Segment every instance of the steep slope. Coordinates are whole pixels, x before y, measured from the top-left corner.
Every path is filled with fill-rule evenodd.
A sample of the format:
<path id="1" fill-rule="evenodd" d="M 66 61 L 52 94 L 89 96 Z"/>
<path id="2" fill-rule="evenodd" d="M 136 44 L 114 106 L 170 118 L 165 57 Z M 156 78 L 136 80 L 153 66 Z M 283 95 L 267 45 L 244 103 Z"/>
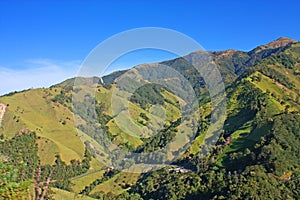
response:
<path id="1" fill-rule="evenodd" d="M 52 101 L 51 99 L 57 94 L 59 94 L 60 90 L 44 89 L 38 89 L 34 90 L 31 90 L 18 93 L 11 96 L 4 96 L 0 98 L 0 101 L 6 104 L 7 106 L 6 112 L 3 118 L 3 122 L 1 132 L 4 136 L 11 137 L 23 129 L 28 129 L 36 132 L 41 138 L 39 142 L 40 147 L 41 147 L 39 152 L 41 156 L 43 163 L 53 163 L 55 153 L 59 152 L 64 160 L 68 162 L 72 159 L 81 159 L 84 152 L 84 147 L 77 135 L 77 131 L 76 131 L 72 121 L 73 116 L 68 108 Z"/>
<path id="2" fill-rule="evenodd" d="M 188 79 L 195 89 L 199 89 L 200 109 L 199 129 L 192 145 L 186 153 L 176 164 L 192 170 L 182 174 L 166 169 L 141 176 L 137 174 L 133 175 L 117 171 L 110 173 L 93 157 L 86 172 L 70 179 L 73 184 L 69 190 L 99 198 L 107 195 L 111 198 L 128 198 L 141 196 L 145 199 L 179 199 L 220 198 L 245 199 L 250 196 L 258 198 L 280 198 L 291 199 L 298 196 L 299 160 L 300 62 L 300 42 L 280 37 L 277 41 L 256 48 L 249 52 L 231 50 L 209 53 L 217 64 L 227 87 L 227 116 L 222 134 L 213 152 L 204 159 L 197 154 L 206 146 L 203 144 L 207 128 L 210 124 L 211 106 L 206 97 L 207 93 L 204 80 L 183 57 L 161 63 L 179 71 Z M 107 134 L 108 139 L 124 149 L 137 152 L 145 152 L 152 151 L 170 142 L 178 131 L 177 121 L 181 118 L 179 103 L 185 104 L 184 99 L 178 97 L 171 91 L 156 84 L 147 84 L 136 91 L 130 98 L 126 99 L 130 94 L 127 90 L 122 91 L 123 97 L 117 97 L 120 102 L 128 101 L 130 113 L 134 127 L 130 126 L 124 118 L 126 113 L 122 109 L 114 114 L 111 107 L 111 100 L 114 90 L 121 90 L 116 83 L 126 71 L 120 71 L 101 78 L 77 78 L 79 85 L 73 88 L 75 79 L 70 79 L 49 88 L 29 90 L 0 97 L 0 103 L 6 106 L 0 133 L 6 139 L 11 138 L 16 134 L 22 135 L 30 130 L 37 133 L 38 154 L 44 167 L 49 164 L 65 162 L 71 166 L 79 165 L 75 160 L 83 161 L 86 157 L 85 149 L 89 149 L 92 155 L 104 160 L 108 155 L 104 148 L 95 148 L 96 142 L 103 142 L 102 134 L 91 134 L 96 130 L 103 134 Z M 72 107 L 72 97 L 76 92 L 84 97 L 78 101 L 78 107 Z M 164 126 L 163 130 L 154 137 L 150 137 L 155 125 Z M 166 109 L 165 117 L 151 114 L 153 107 L 159 110 Z M 135 77 L 141 75 L 137 68 L 142 67 L 149 70 L 154 65 L 148 64 L 134 68 Z M 253 185 L 263 189 L 258 197 L 250 190 Z M 185 57 L 191 59 L 204 52 L 194 52 Z M 54 189 L 64 197 L 75 195 Z M 116 125 L 116 120 L 123 121 L 122 129 Z M 94 117 L 98 120 L 90 126 L 86 126 Z M 95 113 L 89 110 L 91 103 L 95 108 Z M 143 133 L 138 137 L 133 137 L 138 133 Z M 139 80 L 135 83 L 139 84 L 144 80 Z M 84 145 L 80 138 L 86 141 Z M 72 120 L 75 115 L 76 123 Z"/>
<path id="3" fill-rule="evenodd" d="M 219 139 L 214 151 L 206 157 L 200 157 L 192 150 L 185 159 L 178 162 L 179 165 L 194 169 L 197 173 L 182 174 L 178 173 L 170 173 L 167 169 L 145 175 L 139 180 L 139 184 L 132 188 L 131 193 L 138 193 L 145 199 L 230 199 L 297 199 L 299 195 L 299 178 L 300 166 L 299 154 L 300 132 L 299 83 L 300 78 L 298 73 L 300 50 L 299 52 L 300 43 L 293 43 L 281 50 L 263 59 L 237 79 L 227 90 L 228 114 L 223 134 Z M 205 129 L 199 134 L 199 138 L 205 133 Z M 199 141 L 196 145 L 204 145 Z"/>
<path id="4" fill-rule="evenodd" d="M 233 152 L 242 151 L 248 148 L 253 148 L 254 144 L 259 141 L 262 136 L 267 133 L 270 128 L 264 120 L 273 121 L 273 118 L 284 113 L 299 113 L 300 109 L 300 90 L 299 92 L 300 79 L 298 73 L 299 69 L 300 43 L 293 43 L 283 50 L 273 54 L 262 60 L 239 77 L 238 80 L 227 89 L 227 119 L 225 122 L 223 140 L 220 144 L 225 143 L 229 143 L 222 151 L 222 155 L 229 154 Z M 220 157 L 219 165 L 224 157 Z"/>

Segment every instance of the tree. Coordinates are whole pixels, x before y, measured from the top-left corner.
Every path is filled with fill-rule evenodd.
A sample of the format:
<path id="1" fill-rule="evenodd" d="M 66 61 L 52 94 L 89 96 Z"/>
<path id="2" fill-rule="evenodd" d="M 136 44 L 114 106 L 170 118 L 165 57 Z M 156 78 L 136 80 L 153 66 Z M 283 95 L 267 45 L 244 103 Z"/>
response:
<path id="1" fill-rule="evenodd" d="M 37 172 L 35 177 L 34 178 L 34 182 L 35 200 L 44 200 L 48 191 L 50 182 L 51 180 L 51 171 L 50 173 L 46 179 L 46 181 L 43 181 L 41 175 L 41 165 L 39 160 L 39 162 Z"/>
<path id="2" fill-rule="evenodd" d="M 26 196 L 27 196 L 31 195 L 28 193 L 30 184 L 31 184 L 31 181 L 27 179 L 25 180 L 21 180 L 19 176 L 19 170 L 17 169 L 13 166 L 5 162 L 1 161 L 0 162 L 0 199 L 21 199 Z"/>

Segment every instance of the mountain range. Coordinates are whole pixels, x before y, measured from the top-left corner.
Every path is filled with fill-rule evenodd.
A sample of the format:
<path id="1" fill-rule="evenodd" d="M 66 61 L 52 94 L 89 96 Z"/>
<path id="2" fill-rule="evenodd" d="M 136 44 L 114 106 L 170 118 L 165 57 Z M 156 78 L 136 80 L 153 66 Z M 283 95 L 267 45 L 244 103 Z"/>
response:
<path id="1" fill-rule="evenodd" d="M 0 150 L 0 170 L 7 171 L 12 167 L 16 169 L 14 178 L 4 173 L 0 177 L 0 196 L 10 195 L 17 199 L 33 196 L 43 197 L 41 191 L 45 191 L 45 198 L 54 199 L 232 199 L 299 199 L 300 151 L 300 42 L 283 37 L 265 45 L 259 46 L 248 52 L 233 50 L 210 52 L 197 51 L 183 57 L 154 64 L 143 64 L 128 70 L 118 71 L 103 77 L 75 77 L 47 88 L 41 88 L 11 93 L 0 97 L 0 133 L 1 137 Z M 190 145 L 179 155 L 176 150 L 166 157 L 172 161 L 170 165 L 153 171 L 148 168 L 143 169 L 145 173 L 135 173 L 118 170 L 115 165 L 131 168 L 131 160 L 115 148 L 111 148 L 106 145 L 111 143 L 127 151 L 142 154 L 156 151 L 169 145 L 171 149 L 178 146 L 172 146 L 177 136 L 195 127 L 195 134 Z M 219 121 L 212 120 L 214 110 L 206 80 L 199 73 L 188 61 L 203 55 L 208 55 L 218 69 L 223 80 L 226 96 L 226 115 L 222 120 L 222 129 L 217 128 Z M 197 112 L 191 112 L 192 116 L 197 115 L 196 121 L 183 116 L 182 109 L 189 101 L 185 93 L 189 89 L 178 87 L 180 79 L 175 78 L 173 82 L 166 78 L 162 78 L 172 84 L 178 93 L 162 85 L 151 83 L 140 77 L 144 77 L 143 70 L 147 72 L 149 78 L 162 76 L 163 72 L 149 75 L 155 65 L 167 66 L 182 75 L 195 93 L 197 101 Z M 214 146 L 206 155 L 201 154 L 208 148 L 207 139 L 214 141 Z M 156 154 L 148 158 L 138 158 L 142 162 L 151 159 L 159 159 L 166 155 Z M 123 77 L 129 73 L 139 80 L 130 82 Z M 120 106 L 125 100 L 129 106 L 125 109 Z M 221 133 L 215 139 L 212 134 L 217 131 Z M 118 104 L 113 104 L 112 98 L 116 99 Z M 130 121 L 126 120 L 130 112 Z M 131 95 L 132 88 L 137 88 Z"/>

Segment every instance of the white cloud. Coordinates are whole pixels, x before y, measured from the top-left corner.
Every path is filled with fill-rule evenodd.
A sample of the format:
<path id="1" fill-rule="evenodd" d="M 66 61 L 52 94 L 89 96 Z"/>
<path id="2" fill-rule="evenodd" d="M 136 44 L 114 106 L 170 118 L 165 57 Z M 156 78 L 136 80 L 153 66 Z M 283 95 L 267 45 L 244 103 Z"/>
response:
<path id="1" fill-rule="evenodd" d="M 80 65 L 81 61 L 71 61 L 67 62 L 63 61 L 58 61 L 47 59 L 31 59 L 24 62 L 23 65 L 27 68 L 19 69 L 13 69 L 6 67 L 0 67 L 0 95 L 2 95 L 14 91 L 18 91 L 31 88 L 47 87 L 65 80 L 65 79 L 76 76 L 78 72 Z"/>

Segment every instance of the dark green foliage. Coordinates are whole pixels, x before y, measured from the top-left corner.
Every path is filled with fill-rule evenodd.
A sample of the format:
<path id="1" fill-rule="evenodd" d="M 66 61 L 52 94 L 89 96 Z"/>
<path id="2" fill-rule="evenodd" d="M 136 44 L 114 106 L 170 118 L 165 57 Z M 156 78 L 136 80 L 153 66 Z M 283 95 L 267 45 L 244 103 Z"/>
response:
<path id="1" fill-rule="evenodd" d="M 140 113 L 140 117 L 147 121 L 149 120 L 149 119 L 145 113 Z"/>
<path id="2" fill-rule="evenodd" d="M 233 158 L 236 168 L 231 170 L 229 166 L 226 169 L 216 170 L 212 167 L 215 163 L 197 161 L 198 165 L 203 164 L 208 166 L 205 171 L 198 174 L 177 174 L 179 173 L 172 174 L 165 170 L 150 173 L 145 175 L 139 180 L 139 184 L 131 189 L 132 194 L 136 193 L 140 194 L 143 199 L 290 199 L 297 199 L 300 192 L 299 187 L 299 174 L 298 170 L 300 165 L 299 151 L 300 129 L 300 116 L 297 114 L 284 114 L 276 116 L 269 131 L 255 144 L 255 148 L 251 150 L 247 149 L 243 152 L 236 152 Z M 292 172 L 290 178 L 282 175 L 288 174 L 288 172 Z"/>
<path id="3" fill-rule="evenodd" d="M 51 166 L 48 165 L 43 167 L 43 170 L 45 174 L 49 174 L 51 170 L 51 176 L 53 180 L 55 180 L 56 181 L 52 183 L 53 187 L 55 187 L 66 190 L 70 190 L 71 182 L 70 183 L 70 178 L 80 175 L 88 171 L 89 167 L 90 169 L 91 154 L 86 150 L 84 155 L 84 159 L 81 162 L 77 160 L 71 160 L 69 165 L 62 161 L 59 155 L 56 155 L 56 157 L 55 164 Z"/>
<path id="4" fill-rule="evenodd" d="M 294 83 L 290 81 L 288 77 L 280 73 L 273 69 L 266 66 L 262 66 L 261 68 L 260 66 L 258 70 L 262 73 L 271 78 L 287 87 L 287 88 L 292 89 L 296 86 L 295 85 Z"/>
<path id="5" fill-rule="evenodd" d="M 159 104 L 159 105 L 163 105 L 164 103 L 164 99 L 161 93 L 163 91 L 163 87 L 156 84 L 147 84 L 137 89 L 131 97 L 130 100 L 132 102 L 140 105 L 143 109 L 147 109 L 149 106 Z"/>
<path id="6" fill-rule="evenodd" d="M 22 171 L 24 178 L 28 178 L 28 179 L 32 178 L 35 170 L 36 170 L 38 162 L 36 139 L 36 134 L 34 133 L 24 133 L 19 135 L 18 135 L 11 139 L 0 143 L 0 155 L 2 155 L 8 158 L 8 162 L 13 166 L 17 168 L 18 168 L 23 165 L 22 162 L 26 166 Z"/>
<path id="7" fill-rule="evenodd" d="M 256 145 L 257 153 L 258 158 L 260 163 L 268 163 L 265 168 L 270 172 L 275 172 L 279 176 L 288 171 L 295 171 L 300 165 L 300 160 L 299 156 L 300 148 L 299 144 L 300 142 L 300 116 L 297 114 L 281 114 L 283 115 L 276 116 L 269 134 L 263 138 L 262 137 L 261 143 Z"/>
<path id="8" fill-rule="evenodd" d="M 117 197 L 116 196 L 116 200 L 143 200 L 140 196 L 139 194 L 130 194 L 127 192 L 123 192 L 122 194 Z"/>
<path id="9" fill-rule="evenodd" d="M 216 62 L 219 66 L 226 68 L 231 72 L 239 75 L 240 74 L 246 70 L 248 66 L 247 67 L 246 63 L 250 58 L 250 56 L 245 52 L 235 51 L 237 52 L 235 52 L 228 56 L 223 56 L 222 59 L 217 59 Z M 218 56 L 223 52 L 215 52 L 215 55 Z"/>
<path id="10" fill-rule="evenodd" d="M 276 53 L 279 52 L 283 51 L 286 47 L 282 46 L 284 47 L 274 48 L 269 48 L 263 49 L 260 47 L 258 47 L 253 50 L 247 53 L 250 57 L 249 61 L 248 59 L 246 65 L 250 66 L 254 66 L 259 62 L 264 59 L 270 56 L 271 56 Z"/>
<path id="11" fill-rule="evenodd" d="M 66 94 L 66 91 L 62 90 L 61 90 L 60 94 L 55 95 L 53 99 L 52 97 L 52 101 L 55 102 L 57 102 L 63 105 L 67 106 L 67 103 L 71 103 L 71 96 Z"/>
<path id="12" fill-rule="evenodd" d="M 191 185 L 199 186 L 201 180 L 200 177 L 195 174 L 186 174 L 170 173 L 166 170 L 162 170 L 156 171 L 150 174 L 146 174 L 140 179 L 138 184 L 131 189 L 131 193 L 135 194 L 136 193 L 140 194 L 143 199 L 159 199 L 163 200 L 168 199 L 185 199 L 186 195 L 193 191 Z"/>
<path id="13" fill-rule="evenodd" d="M 285 67 L 289 69 L 293 69 L 295 64 L 296 63 L 294 58 L 289 54 L 282 54 L 284 53 L 277 55 L 276 60 L 278 60 L 280 63 L 281 64 Z"/>
<path id="14" fill-rule="evenodd" d="M 8 169 L 15 167 L 14 175 L 11 180 L 6 187 L 22 187 L 28 185 L 28 181 L 36 177 L 36 172 L 38 168 L 39 159 L 37 155 L 38 149 L 36 143 L 36 134 L 28 131 L 20 131 L 20 133 L 11 139 L 6 141 L 0 142 L 0 153 L 1 157 L 7 160 L 7 164 L 3 164 L 4 167 Z M 82 162 L 75 160 L 71 160 L 71 165 L 66 165 L 66 163 L 62 161 L 59 155 L 56 155 L 55 163 L 53 166 L 47 165 L 41 167 L 41 172 L 42 174 L 41 179 L 45 182 L 48 176 L 52 180 L 51 186 L 67 190 L 69 190 L 71 182 L 70 183 L 70 178 L 81 174 L 86 172 L 90 167 L 91 156 L 89 152 L 85 150 L 84 158 Z M 15 184 L 14 181 L 16 181 L 19 180 L 21 184 Z M 12 183 L 14 185 L 7 186 Z"/>
<path id="15" fill-rule="evenodd" d="M 300 118 L 299 114 L 286 111 L 282 114 L 274 116 L 273 112 L 268 105 L 270 101 L 270 92 L 264 93 L 242 77 L 229 89 L 228 99 L 236 95 L 235 91 L 238 91 L 237 102 L 234 102 L 236 109 L 229 114 L 225 123 L 224 132 L 224 136 L 228 137 L 235 131 L 244 124 L 252 120 L 252 130 L 250 134 L 242 135 L 237 141 L 240 146 L 234 151 L 230 152 L 223 162 L 223 168 L 216 167 L 216 162 L 224 147 L 216 149 L 209 157 L 203 158 L 195 156 L 177 163 L 181 165 L 189 166 L 193 169 L 197 169 L 198 174 L 171 174 L 164 170 L 150 173 L 144 176 L 138 181 L 139 183 L 130 190 L 131 194 L 140 194 L 143 199 L 297 199 L 300 193 L 299 186 L 299 168 Z M 294 85 L 284 76 L 275 71 L 260 67 L 261 72 L 290 88 L 294 88 Z M 243 76 L 246 77 L 253 72 L 248 72 Z"/>
<path id="16" fill-rule="evenodd" d="M 17 168 L 14 166 L 8 163 L 6 163 L 0 160 L 0 199 L 21 199 L 28 195 L 27 189 L 28 190 L 31 183 L 30 179 L 25 179 L 20 176 L 20 174 L 19 167 Z M 25 167 L 23 162 L 23 164 L 21 164 L 23 168 Z"/>
<path id="17" fill-rule="evenodd" d="M 99 123 L 104 126 L 112 119 L 112 117 L 104 113 L 105 109 L 104 105 L 100 103 L 96 103 L 95 108 L 97 115 L 99 119 Z"/>
<path id="18" fill-rule="evenodd" d="M 0 167 L 3 171 L 3 176 L 2 183 L 0 183 L 0 193 L 2 193 L 2 197 L 7 197 L 3 199 L 23 199 L 24 197 L 33 198 L 31 193 L 29 189 L 31 188 L 33 182 L 38 182 L 42 185 L 36 185 L 39 191 L 40 192 L 44 191 L 44 187 L 41 191 L 41 187 L 45 186 L 46 179 L 49 177 L 50 171 L 46 174 L 42 176 L 38 175 L 39 165 L 39 159 L 37 155 L 36 134 L 27 130 L 23 130 L 17 135 L 11 139 L 0 143 L 0 156 L 6 161 L 2 165 L 2 161 L 0 161 Z M 47 185 L 47 188 L 42 196 L 49 199 L 49 194 L 51 191 Z M 35 193 L 35 198 L 38 199 L 39 194 Z"/>
<path id="19" fill-rule="evenodd" d="M 143 145 L 139 147 L 136 151 L 138 153 L 145 152 L 143 153 L 149 152 L 156 151 L 156 150 L 164 148 L 165 146 L 173 140 L 176 135 L 177 130 L 176 128 L 181 122 L 181 118 L 174 122 L 171 122 L 171 125 L 165 128 L 158 133 L 151 137 L 143 139 Z"/>
<path id="20" fill-rule="evenodd" d="M 261 113 L 265 113 L 263 111 L 267 104 L 268 99 L 268 95 L 262 92 L 252 84 L 249 82 L 245 80 L 238 82 L 237 85 L 232 86 L 239 89 L 239 91 L 237 97 L 237 102 L 233 103 L 239 106 L 233 111 L 235 112 L 229 113 L 224 125 L 224 135 L 227 137 L 236 130 L 243 125 L 243 124 L 252 119 L 256 116 L 257 112 L 261 111 Z M 233 98 L 231 97 L 235 95 L 235 89 L 234 91 L 228 93 L 228 98 Z M 228 106 L 232 106 L 230 102 Z"/>

